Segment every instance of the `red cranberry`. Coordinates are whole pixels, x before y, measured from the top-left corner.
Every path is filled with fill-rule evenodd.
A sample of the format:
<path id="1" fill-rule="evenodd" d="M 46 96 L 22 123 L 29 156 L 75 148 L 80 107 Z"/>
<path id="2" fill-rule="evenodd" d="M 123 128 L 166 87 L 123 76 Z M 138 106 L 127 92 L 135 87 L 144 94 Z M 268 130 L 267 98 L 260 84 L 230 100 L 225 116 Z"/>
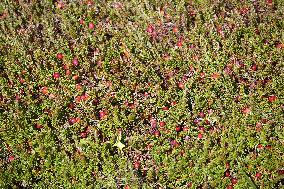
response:
<path id="1" fill-rule="evenodd" d="M 178 85 L 178 86 L 180 89 L 184 89 L 184 85 L 185 86 L 183 82 L 179 82 Z"/>
<path id="2" fill-rule="evenodd" d="M 199 131 L 204 132 L 205 130 L 206 129 L 202 126 L 199 126 L 198 129 Z"/>
<path id="3" fill-rule="evenodd" d="M 78 66 L 79 63 L 77 58 L 74 58 L 72 62 L 74 66 Z"/>
<path id="4" fill-rule="evenodd" d="M 155 136 L 158 137 L 160 136 L 160 133 L 157 129 L 154 133 Z"/>
<path id="5" fill-rule="evenodd" d="M 186 132 L 190 129 L 186 126 L 184 128 L 183 126 L 183 131 Z"/>
<path id="6" fill-rule="evenodd" d="M 231 176 L 230 171 L 227 170 L 225 173 L 225 177 L 230 177 Z"/>
<path id="7" fill-rule="evenodd" d="M 255 64 L 254 63 L 251 67 L 251 70 L 256 71 L 258 70 L 258 66 Z"/>
<path id="8" fill-rule="evenodd" d="M 170 108 L 166 107 L 161 108 L 166 111 L 166 110 L 170 110 L 168 109 Z"/>
<path id="9" fill-rule="evenodd" d="M 81 138 L 86 138 L 87 137 L 87 133 L 85 132 L 81 132 L 80 135 Z"/>
<path id="10" fill-rule="evenodd" d="M 12 156 L 9 156 L 8 161 L 10 162 L 14 161 L 15 157 L 14 159 L 14 156 L 10 155 Z"/>
<path id="11" fill-rule="evenodd" d="M 95 26 L 94 23 L 90 22 L 89 25 L 89 29 L 94 29 Z"/>
<path id="12" fill-rule="evenodd" d="M 35 127 L 37 128 L 35 129 L 40 129 L 44 127 L 42 125 L 37 123 Z"/>
<path id="13" fill-rule="evenodd" d="M 84 20 L 82 19 L 80 19 L 79 22 L 82 26 L 84 24 Z"/>
<path id="14" fill-rule="evenodd" d="M 62 53 L 58 53 L 57 55 L 57 59 L 62 60 L 63 58 L 63 54 Z"/>
<path id="15" fill-rule="evenodd" d="M 149 33 L 153 33 L 154 29 L 155 28 L 151 25 L 148 25 L 147 30 L 145 30 Z"/>
<path id="16" fill-rule="evenodd" d="M 58 72 L 55 72 L 53 75 L 54 79 L 59 79 L 60 75 Z"/>
<path id="17" fill-rule="evenodd" d="M 236 184 L 238 182 L 237 178 L 232 178 L 231 181 L 232 184 Z"/>
<path id="18" fill-rule="evenodd" d="M 255 178 L 259 178 L 257 179 L 261 178 L 262 174 L 258 172 L 257 172 L 255 176 L 257 177 Z"/>
<path id="19" fill-rule="evenodd" d="M 69 120 L 70 124 L 75 124 L 77 122 L 76 118 L 72 118 Z"/>
<path id="20" fill-rule="evenodd" d="M 105 111 L 101 111 L 100 110 L 99 115 L 101 119 L 105 117 L 106 116 L 106 112 Z"/>
<path id="21" fill-rule="evenodd" d="M 162 127 L 163 127 L 167 124 L 163 121 L 162 121 L 158 124 Z"/>
<path id="22" fill-rule="evenodd" d="M 235 187 L 233 185 L 229 185 L 228 184 L 227 189 L 233 189 Z"/>
<path id="23" fill-rule="evenodd" d="M 202 139 L 203 137 L 202 133 L 199 133 L 198 136 L 199 139 Z"/>
<path id="24" fill-rule="evenodd" d="M 171 106 L 174 106 L 178 103 L 176 101 L 172 101 L 171 104 Z"/>
<path id="25" fill-rule="evenodd" d="M 182 47 L 182 41 L 180 39 L 177 43 L 178 48 L 179 47 Z"/>
<path id="26" fill-rule="evenodd" d="M 175 128 L 176 132 L 180 132 L 182 130 L 181 126 L 178 126 Z"/>
<path id="27" fill-rule="evenodd" d="M 274 95 L 270 95 L 268 98 L 269 103 L 270 102 L 273 102 L 278 98 Z"/>
<path id="28" fill-rule="evenodd" d="M 139 169 L 140 165 L 140 163 L 136 161 L 133 166 L 134 166 L 135 169 Z"/>
<path id="29" fill-rule="evenodd" d="M 200 118 L 204 118 L 205 117 L 205 113 L 204 112 L 200 112 L 199 115 Z"/>

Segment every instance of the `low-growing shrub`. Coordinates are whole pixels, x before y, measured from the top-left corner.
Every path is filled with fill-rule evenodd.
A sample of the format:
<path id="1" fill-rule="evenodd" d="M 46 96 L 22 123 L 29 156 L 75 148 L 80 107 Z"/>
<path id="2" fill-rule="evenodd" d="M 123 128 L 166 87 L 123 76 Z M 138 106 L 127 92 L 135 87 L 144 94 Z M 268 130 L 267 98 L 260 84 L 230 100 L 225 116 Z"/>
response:
<path id="1" fill-rule="evenodd" d="M 283 93 L 284 3 L 280 0 L 236 1 L 189 0 L 157 1 L 114 1 L 70 0 L 56 1 L 6 0 L 0 2 L 0 91 L 0 188 L 205 188 L 280 188 L 283 181 L 284 156 L 283 115 Z"/>

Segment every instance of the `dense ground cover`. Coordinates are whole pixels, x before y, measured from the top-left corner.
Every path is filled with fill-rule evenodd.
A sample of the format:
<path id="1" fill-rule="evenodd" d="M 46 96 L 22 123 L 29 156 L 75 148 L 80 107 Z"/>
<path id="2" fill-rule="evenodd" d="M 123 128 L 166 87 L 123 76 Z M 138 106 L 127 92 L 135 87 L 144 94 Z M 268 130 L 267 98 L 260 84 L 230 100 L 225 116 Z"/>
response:
<path id="1" fill-rule="evenodd" d="M 169 1 L 162 0 L 98 1 L 65 1 L 3 0 L 0 4 L 0 53 L 0 188 L 205 188 L 280 188 L 284 173 L 283 98 L 284 81 L 283 77 L 284 33 L 284 0 L 227 1 L 223 0 Z"/>

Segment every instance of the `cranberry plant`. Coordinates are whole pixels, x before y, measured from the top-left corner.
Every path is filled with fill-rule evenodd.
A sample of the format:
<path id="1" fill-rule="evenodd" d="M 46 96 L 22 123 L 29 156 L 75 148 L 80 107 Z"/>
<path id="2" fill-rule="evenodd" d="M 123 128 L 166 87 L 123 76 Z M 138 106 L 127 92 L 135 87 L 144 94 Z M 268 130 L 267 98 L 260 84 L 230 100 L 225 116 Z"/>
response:
<path id="1" fill-rule="evenodd" d="M 284 187 L 284 137 L 283 133 L 284 107 L 284 50 L 284 0 L 228 1 L 200 0 L 144 1 L 68 0 L 56 1 L 6 0 L 0 2 L 0 91 L 0 188 L 87 188 L 275 188 Z"/>

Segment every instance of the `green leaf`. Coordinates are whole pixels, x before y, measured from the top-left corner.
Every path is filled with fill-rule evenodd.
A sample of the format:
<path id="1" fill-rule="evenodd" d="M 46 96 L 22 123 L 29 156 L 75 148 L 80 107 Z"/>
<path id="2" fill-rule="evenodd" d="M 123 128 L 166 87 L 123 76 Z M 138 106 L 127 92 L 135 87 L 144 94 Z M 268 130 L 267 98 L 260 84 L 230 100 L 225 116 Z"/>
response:
<path id="1" fill-rule="evenodd" d="M 243 174 L 245 177 L 245 178 L 250 185 L 253 189 L 258 189 L 258 188 L 255 184 L 251 179 L 250 177 L 246 172 L 242 170 Z"/>
<path id="2" fill-rule="evenodd" d="M 121 152 L 122 150 L 125 146 L 124 144 L 119 141 L 117 142 L 112 146 L 116 146 Z"/>

